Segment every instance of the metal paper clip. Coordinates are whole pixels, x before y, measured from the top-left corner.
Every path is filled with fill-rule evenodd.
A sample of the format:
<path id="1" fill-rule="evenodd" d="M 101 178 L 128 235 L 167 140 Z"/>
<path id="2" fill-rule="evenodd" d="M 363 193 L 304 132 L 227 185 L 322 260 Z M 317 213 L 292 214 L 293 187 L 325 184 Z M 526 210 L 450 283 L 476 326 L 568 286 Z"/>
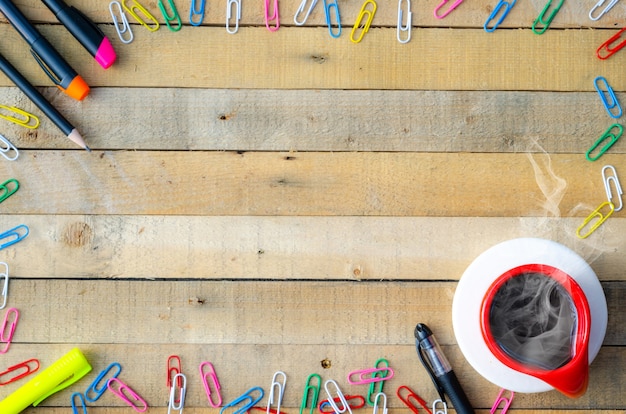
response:
<path id="1" fill-rule="evenodd" d="M 22 224 L 15 227 L 0 234 L 0 250 L 8 247 L 24 239 L 29 233 L 29 229 L 26 225 Z M 8 239 L 7 242 L 3 240 Z"/>
<path id="2" fill-rule="evenodd" d="M 547 30 L 551 23 L 563 4 L 565 0 L 560 0 L 557 6 L 555 6 L 550 14 L 547 18 L 545 17 L 546 13 L 552 4 L 552 0 L 549 0 L 538 16 L 534 22 L 532 26 L 532 31 L 536 34 L 543 34 Z"/>
<path id="3" fill-rule="evenodd" d="M 365 407 L 365 398 L 360 395 L 345 395 L 343 397 L 347 403 L 348 407 L 352 409 L 359 409 Z M 318 408 L 320 413 L 325 414 L 334 413 L 336 414 L 330 403 L 330 398 L 325 400 L 321 401 Z M 338 396 L 331 399 L 336 403 L 341 402 L 341 398 Z M 330 411 L 326 411 L 326 407 L 330 407 Z"/>
<path id="4" fill-rule="evenodd" d="M 419 407 L 415 404 L 411 402 L 411 398 L 413 399 L 423 408 L 430 414 L 432 413 L 425 400 L 424 400 L 411 389 L 407 386 L 403 385 L 397 389 L 396 395 L 414 414 L 419 414 Z M 402 396 L 401 390 L 406 390 L 407 394 L 406 397 Z"/>
<path id="5" fill-rule="evenodd" d="M 0 134 L 0 142 L 5 145 L 0 145 L 0 154 L 5 158 L 10 161 L 16 160 L 19 156 L 19 152 L 17 148 L 6 138 Z M 15 155 L 10 155 L 12 150 Z"/>
<path id="6" fill-rule="evenodd" d="M 134 37 L 132 30 L 125 13 L 119 1 L 115 0 L 109 4 L 109 9 L 112 19 L 114 25 L 119 38 L 123 43 L 128 44 L 132 42 Z M 114 9 L 114 5 L 118 9 L 116 12 Z M 125 37 L 125 33 L 127 36 Z"/>
<path id="7" fill-rule="evenodd" d="M 411 37 L 412 23 L 412 19 L 411 4 L 410 0 L 406 0 L 407 5 L 406 18 L 406 24 L 403 23 L 404 18 L 403 13 L 404 15 L 402 4 L 404 0 L 398 0 L 398 9 L 397 32 L 397 39 L 399 42 L 404 44 L 410 41 Z M 406 32 L 406 38 L 403 39 L 401 35 L 402 32 Z"/>
<path id="8" fill-rule="evenodd" d="M 590 147 L 586 153 L 587 160 L 591 161 L 595 161 L 601 157 L 621 136 L 623 132 L 623 127 L 619 124 L 614 124 L 609 127 L 599 139 Z M 599 151 L 597 155 L 593 156 L 591 155 L 594 150 L 602 144 L 606 139 L 610 141 L 602 147 Z M 617 127 L 617 133 L 611 132 Z"/>
<path id="9" fill-rule="evenodd" d="M 339 9 L 338 5 L 337 0 L 324 0 L 325 18 L 328 28 L 330 36 L 334 38 L 339 38 L 341 34 L 341 25 Z M 337 28 L 337 32 L 333 32 L 331 13 L 331 9 L 335 9 L 335 13 Z"/>
<path id="10" fill-rule="evenodd" d="M 442 0 L 442 2 L 434 9 L 433 13 L 435 17 L 435 18 L 440 19 L 444 18 L 463 2 L 463 0 L 456 0 L 447 10 L 442 13 L 444 14 L 439 14 L 440 9 L 442 9 L 445 5 L 451 1 L 452 0 Z"/>
<path id="11" fill-rule="evenodd" d="M 447 406 L 446 402 L 441 400 L 442 399 L 438 399 L 433 402 L 432 409 L 433 414 L 447 414 Z"/>
<path id="12" fill-rule="evenodd" d="M 170 355 L 167 360 L 167 376 L 166 385 L 168 389 L 174 385 L 173 380 L 177 375 L 182 373 L 182 366 L 181 361 L 179 356 L 175 355 Z M 178 387 L 182 387 L 183 378 L 179 378 L 177 383 Z"/>
<path id="13" fill-rule="evenodd" d="M 266 412 L 268 414 L 270 414 L 271 406 L 275 404 L 276 408 L 275 414 L 280 414 L 280 410 L 283 398 L 285 388 L 286 384 L 286 374 L 281 371 L 276 371 L 273 376 L 268 397 L 268 402 Z M 277 378 L 282 375 L 282 382 L 278 382 Z M 276 397 L 275 392 L 277 392 L 277 396 Z"/>
<path id="14" fill-rule="evenodd" d="M 605 165 L 602 170 L 602 176 L 608 201 L 614 203 L 615 211 L 620 211 L 623 207 L 623 202 L 622 197 L 623 193 L 615 168 L 611 165 Z M 616 192 L 615 198 L 619 201 L 619 207 L 617 207 L 617 204 L 613 202 L 613 193 L 611 187 L 611 182 L 614 184 Z M 607 171 L 611 171 L 611 175 L 607 175 Z"/>
<path id="15" fill-rule="evenodd" d="M 103 395 L 107 388 L 108 379 L 115 378 L 121 373 L 122 368 L 120 364 L 116 362 L 114 362 L 104 369 L 99 374 L 91 384 L 87 388 L 85 392 L 85 397 L 86 401 L 92 403 L 96 401 Z M 111 374 L 110 373 L 116 367 L 116 371 Z M 95 394 L 92 398 L 90 394 L 91 393 Z M 104 378 L 108 376 L 110 378 Z"/>
<path id="16" fill-rule="evenodd" d="M 512 402 L 514 397 L 514 392 L 509 390 L 509 397 L 507 398 L 502 396 L 505 391 L 508 391 L 503 388 L 501 388 L 491 409 L 489 414 L 496 414 L 502 403 L 504 403 L 501 408 L 501 411 L 499 411 L 499 414 L 505 414 L 508 410 Z"/>
<path id="17" fill-rule="evenodd" d="M 294 16 L 294 22 L 297 26 L 301 26 L 304 25 L 310 14 L 314 8 L 317 3 L 318 0 L 312 0 L 311 1 L 311 3 L 302 20 L 298 20 L 298 16 L 302 13 L 303 13 L 306 7 L 307 2 L 311 0 L 309 0 L 302 0 Z"/>
<path id="18" fill-rule="evenodd" d="M 607 1 L 605 0 L 601 0 L 590 10 L 589 14 L 589 18 L 594 21 L 598 20 L 612 8 L 619 0 L 610 0 L 609 4 L 596 16 L 594 18 L 593 14 L 596 9 L 603 6 L 603 4 Z"/>
<path id="19" fill-rule="evenodd" d="M 373 414 L 378 414 L 379 410 L 379 400 L 383 399 L 382 400 L 382 414 L 387 414 L 388 412 L 387 401 L 387 397 L 385 393 L 381 392 L 377 393 L 374 399 Z"/>
<path id="20" fill-rule="evenodd" d="M 138 23 L 147 28 L 149 31 L 154 32 L 159 29 L 159 23 L 157 19 L 142 5 L 136 0 L 131 0 L 132 2 L 130 7 L 126 5 L 126 0 L 122 0 L 122 5 L 125 10 L 132 16 L 136 19 Z M 144 20 L 144 17 L 152 23 L 150 24 Z"/>
<path id="21" fill-rule="evenodd" d="M 321 384 L 322 380 L 320 374 L 313 373 L 308 376 L 306 382 L 301 403 L 299 414 L 304 414 L 304 410 L 309 406 L 309 400 L 310 402 L 310 407 L 309 414 L 313 414 L 318 402 L 319 397 L 319 393 L 321 389 Z M 317 385 L 311 385 L 311 379 L 317 379 Z"/>
<path id="22" fill-rule="evenodd" d="M 612 45 L 617 42 L 621 37 L 626 30 L 626 28 L 623 28 L 599 47 L 596 52 L 597 57 L 603 60 L 607 59 L 617 52 L 625 46 L 626 46 L 626 39 L 623 40 L 615 46 Z M 601 53 L 605 51 L 607 53 Z"/>
<path id="23" fill-rule="evenodd" d="M 576 234 L 581 240 L 589 236 L 609 218 L 615 210 L 615 207 L 613 203 L 608 201 L 605 201 L 589 215 L 577 229 Z M 607 207 L 609 208 L 609 212 L 605 214 L 601 211 Z M 583 230 L 588 227 L 590 228 L 586 233 L 582 233 Z"/>
<path id="24" fill-rule="evenodd" d="M 126 384 L 117 378 L 112 378 L 107 381 L 107 388 L 115 395 L 119 398 L 126 403 L 137 412 L 144 412 L 147 410 L 148 406 L 145 400 L 140 397 L 135 391 Z"/>
<path id="25" fill-rule="evenodd" d="M 0 310 L 5 308 L 8 300 L 8 296 L 9 274 L 9 269 L 8 264 L 4 263 L 5 262 L 0 262 L 0 267 L 2 267 L 5 269 L 0 273 L 0 277 L 3 281 L 2 289 L 0 294 L 2 297 L 1 299 L 2 303 L 0 307 Z"/>
<path id="26" fill-rule="evenodd" d="M 226 11 L 226 31 L 230 34 L 234 34 L 238 31 L 239 27 L 239 23 L 241 19 L 241 8 L 242 10 L 241 0 L 227 0 Z M 235 22 L 234 29 L 231 29 L 230 22 L 233 18 L 233 6 L 235 9 L 235 16 L 234 18 Z"/>
<path id="27" fill-rule="evenodd" d="M 9 348 L 12 341 L 19 317 L 19 311 L 15 308 L 10 308 L 6 311 L 2 326 L 0 329 L 0 343 L 5 344 L 4 348 L 0 349 L 0 354 L 3 354 L 7 352 Z"/>
<path id="28" fill-rule="evenodd" d="M 383 381 L 393 378 L 394 372 L 392 369 L 387 367 L 388 368 L 373 368 L 353 371 L 348 374 L 347 380 L 349 384 L 354 385 L 370 384 L 371 383 Z M 377 376 L 378 373 L 384 373 L 382 377 Z M 354 376 L 357 376 L 357 379 L 353 379 Z"/>
<path id="29" fill-rule="evenodd" d="M 233 414 L 244 414 L 249 410 L 263 398 L 264 394 L 263 389 L 259 387 L 252 387 L 247 391 L 243 394 L 227 404 L 222 407 L 219 414 L 223 414 L 226 409 L 245 403 L 242 407 L 234 411 Z M 256 392 L 260 393 L 258 397 L 253 397 L 253 394 Z"/>
<path id="30" fill-rule="evenodd" d="M 279 5 L 278 0 L 264 0 L 264 6 L 265 24 L 267 29 L 272 32 L 278 30 L 280 26 L 279 21 Z M 273 1 L 273 5 L 270 4 L 271 1 Z M 274 22 L 274 26 L 272 26 L 272 22 Z"/>
<path id="31" fill-rule="evenodd" d="M 393 377 L 394 373 L 389 367 L 389 362 L 384 358 L 380 358 L 375 362 L 374 367 L 376 370 L 372 372 L 370 383 L 366 400 L 369 406 L 373 406 L 374 402 L 373 398 L 377 392 L 378 393 L 383 392 L 384 385 L 386 380 Z M 385 369 L 380 369 L 382 365 Z M 378 387 L 378 390 L 375 389 Z"/>
<path id="32" fill-rule="evenodd" d="M 4 114 L 0 112 L 0 117 L 15 124 L 31 129 L 35 129 L 41 124 L 37 116 L 20 109 L 13 106 L 0 105 L 0 110 L 4 110 L 10 113 L 8 114 Z M 19 115 L 20 117 L 15 116 Z"/>
<path id="33" fill-rule="evenodd" d="M 199 367 L 200 374 L 202 378 L 202 382 L 204 387 L 209 404 L 210 405 L 215 408 L 219 407 L 222 403 L 222 399 L 220 391 L 221 387 L 213 365 L 209 362 L 202 362 Z M 212 388 L 217 395 L 217 401 L 212 400 Z M 205 367 L 209 367 L 209 370 L 205 372 Z M 208 380 L 210 377 L 211 382 L 210 386 Z"/>
<path id="34" fill-rule="evenodd" d="M 610 86 L 605 78 L 601 76 L 599 76 L 594 79 L 594 86 L 599 95 L 602 102 L 605 108 L 609 115 L 613 118 L 619 118 L 622 114 L 622 109 L 619 103 L 612 87 Z M 611 109 L 616 109 L 615 114 Z M 604 86 L 600 86 L 600 82 L 604 84 Z M 610 102 L 606 97 L 610 98 Z"/>
<path id="35" fill-rule="evenodd" d="M 344 395 L 335 380 L 329 379 L 324 384 L 325 390 L 329 397 L 328 402 L 336 414 L 340 414 L 346 412 L 352 414 L 350 407 Z M 341 408 L 337 405 L 337 401 L 333 397 L 332 393 L 328 387 L 330 383 L 335 387 L 335 392 L 338 398 L 338 402 L 341 402 Z"/>
<path id="36" fill-rule="evenodd" d="M 489 16 L 484 24 L 484 30 L 488 32 L 494 32 L 506 17 L 512 8 L 515 4 L 517 0 L 513 0 L 509 2 L 504 0 L 500 0 L 492 12 Z M 498 20 L 490 27 L 490 23 L 495 20 L 496 16 L 500 13 L 501 9 L 503 9 L 502 13 Z"/>
<path id="37" fill-rule="evenodd" d="M 85 398 L 83 394 L 79 392 L 74 392 L 71 396 L 70 398 L 72 411 L 73 414 L 81 414 L 79 411 L 76 401 L 76 399 L 78 399 L 81 409 L 82 414 L 87 414 L 87 408 Z"/>
<path id="38" fill-rule="evenodd" d="M 360 12 L 354 25 L 351 32 L 350 39 L 353 43 L 359 43 L 363 39 L 364 35 L 368 32 L 374 17 L 375 13 L 377 9 L 377 3 L 373 0 L 365 0 L 361 8 Z M 361 27 L 361 31 L 358 38 L 354 37 L 356 32 Z M 372 4 L 371 9 L 367 9 L 368 4 Z"/>
<path id="39" fill-rule="evenodd" d="M 4 372 L 0 373 L 0 386 L 3 386 L 12 383 L 29 375 L 35 372 L 39 369 L 40 365 L 38 359 L 30 359 L 20 363 L 6 369 Z M 11 375 L 11 377 L 5 380 L 2 378 Z"/>
<path id="40" fill-rule="evenodd" d="M 200 4 L 196 6 L 196 0 L 191 0 L 191 5 L 190 9 L 189 20 L 190 24 L 194 26 L 198 26 L 202 24 L 204 18 L 205 12 L 206 0 L 200 0 Z"/>
<path id="41" fill-rule="evenodd" d="M 169 401 L 168 406 L 168 414 L 171 414 L 172 410 L 178 411 L 179 414 L 183 413 L 184 404 L 186 392 L 187 380 L 185 375 L 181 373 L 177 373 L 174 377 L 172 381 L 172 385 L 170 389 Z"/>
<path id="42" fill-rule="evenodd" d="M 15 179 L 11 178 L 0 184 L 0 204 L 9 197 L 18 191 L 19 187 L 19 182 Z"/>
<path id="43" fill-rule="evenodd" d="M 179 31 L 182 27 L 182 21 L 177 9 L 173 0 L 167 0 L 171 13 L 167 9 L 163 1 L 164 0 L 158 0 L 158 6 L 165 20 L 165 22 L 169 30 L 175 32 Z M 173 22 L 177 22 L 175 26 L 173 26 Z"/>

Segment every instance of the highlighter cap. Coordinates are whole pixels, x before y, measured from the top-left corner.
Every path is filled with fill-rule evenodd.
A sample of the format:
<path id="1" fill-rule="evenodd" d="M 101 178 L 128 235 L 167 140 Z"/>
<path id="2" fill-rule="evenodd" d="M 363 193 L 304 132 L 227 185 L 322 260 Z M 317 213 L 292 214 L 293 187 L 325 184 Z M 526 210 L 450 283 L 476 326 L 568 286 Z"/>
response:
<path id="1" fill-rule="evenodd" d="M 60 89 L 69 96 L 77 100 L 81 101 L 89 94 L 90 88 L 81 76 L 77 75 L 70 83 L 66 89 L 59 86 Z"/>
<path id="2" fill-rule="evenodd" d="M 104 37 L 94 57 L 97 62 L 105 69 L 109 68 L 116 60 L 116 54 L 114 49 L 111 43 L 107 37 Z"/>

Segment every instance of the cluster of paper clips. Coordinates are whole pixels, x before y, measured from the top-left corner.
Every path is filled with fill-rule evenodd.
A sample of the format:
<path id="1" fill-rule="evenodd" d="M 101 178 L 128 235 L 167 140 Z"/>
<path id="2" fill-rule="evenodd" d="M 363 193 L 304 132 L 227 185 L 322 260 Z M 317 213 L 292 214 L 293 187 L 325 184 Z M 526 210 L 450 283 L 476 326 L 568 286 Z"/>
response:
<path id="1" fill-rule="evenodd" d="M 40 123 L 39 118 L 35 115 L 13 106 L 9 106 L 0 104 L 0 118 L 29 129 L 35 129 L 39 127 Z M 10 161 L 15 161 L 19 156 L 19 151 L 11 141 L 2 135 L 0 133 L 0 155 Z"/>
<path id="2" fill-rule="evenodd" d="M 583 239 L 588 237 L 606 221 L 613 213 L 622 209 L 623 205 L 622 197 L 623 193 L 615 168 L 611 165 L 605 165 L 602 169 L 602 179 L 607 199 L 607 201 L 602 202 L 589 216 L 585 218 L 583 222 L 577 229 L 576 234 L 579 238 Z"/>

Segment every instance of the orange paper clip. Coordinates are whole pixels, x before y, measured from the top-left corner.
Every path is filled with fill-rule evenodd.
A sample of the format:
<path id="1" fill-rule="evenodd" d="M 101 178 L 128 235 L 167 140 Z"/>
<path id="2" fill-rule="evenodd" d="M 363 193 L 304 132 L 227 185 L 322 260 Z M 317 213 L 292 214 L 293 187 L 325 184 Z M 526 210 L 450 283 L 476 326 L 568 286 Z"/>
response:
<path id="1" fill-rule="evenodd" d="M 403 385 L 397 389 L 396 395 L 410 410 L 416 414 L 419 414 L 419 407 L 414 403 L 410 400 L 413 399 L 423 408 L 430 414 L 432 413 L 428 406 L 427 402 L 424 400 L 411 389 L 407 386 Z M 403 396 L 401 390 L 406 390 L 406 397 Z"/>
<path id="2" fill-rule="evenodd" d="M 4 372 L 0 373 L 0 386 L 6 385 L 16 381 L 35 372 L 39 369 L 39 361 L 36 359 L 30 359 L 20 363 L 6 369 Z M 9 378 L 5 380 L 4 377 L 8 376 L 11 375 Z"/>

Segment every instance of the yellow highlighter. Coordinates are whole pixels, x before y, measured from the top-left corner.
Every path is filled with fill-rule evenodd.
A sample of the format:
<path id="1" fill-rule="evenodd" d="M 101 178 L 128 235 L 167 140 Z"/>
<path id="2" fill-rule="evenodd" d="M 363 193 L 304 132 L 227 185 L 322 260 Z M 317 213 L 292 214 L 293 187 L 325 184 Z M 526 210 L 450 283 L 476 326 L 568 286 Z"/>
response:
<path id="1" fill-rule="evenodd" d="M 78 348 L 74 348 L 27 383 L 8 396 L 0 402 L 0 413 L 5 414 L 18 414 L 31 405 L 36 406 L 48 397 L 74 383 L 91 371 L 92 367 Z"/>

